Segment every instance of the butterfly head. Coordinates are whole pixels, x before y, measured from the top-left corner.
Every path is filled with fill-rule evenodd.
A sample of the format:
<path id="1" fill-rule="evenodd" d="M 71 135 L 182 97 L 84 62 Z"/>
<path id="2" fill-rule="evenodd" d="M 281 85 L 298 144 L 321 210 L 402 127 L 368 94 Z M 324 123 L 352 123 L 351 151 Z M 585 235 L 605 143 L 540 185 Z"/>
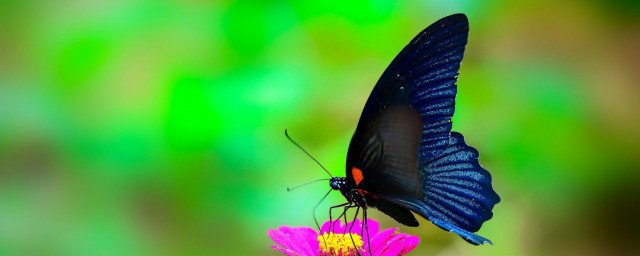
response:
<path id="1" fill-rule="evenodd" d="M 330 180 L 330 186 L 333 190 L 337 190 L 341 191 L 345 189 L 346 189 L 347 185 L 346 182 L 346 178 L 342 177 L 332 177 Z"/>

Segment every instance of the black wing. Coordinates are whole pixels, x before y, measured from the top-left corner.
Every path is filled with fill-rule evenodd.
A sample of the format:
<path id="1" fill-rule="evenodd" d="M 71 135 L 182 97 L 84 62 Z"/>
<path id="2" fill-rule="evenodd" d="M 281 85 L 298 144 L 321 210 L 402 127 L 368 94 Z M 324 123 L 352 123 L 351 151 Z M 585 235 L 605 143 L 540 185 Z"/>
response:
<path id="1" fill-rule="evenodd" d="M 403 224 L 409 226 L 418 226 L 419 224 L 410 211 L 392 202 L 381 199 L 377 194 L 392 194 L 396 196 L 412 198 L 423 198 L 423 181 L 422 176 L 418 169 L 419 165 L 417 154 L 422 128 L 422 122 L 419 113 L 404 105 L 390 106 L 368 121 L 366 125 L 360 126 L 352 138 L 347 158 L 347 181 L 351 187 L 356 187 L 365 191 L 367 205 L 378 209 Z"/>
<path id="2" fill-rule="evenodd" d="M 423 198 L 423 180 L 419 168 L 419 162 L 417 156 L 418 145 L 422 130 L 421 118 L 417 112 L 405 106 L 391 106 L 372 118 L 366 125 L 359 127 L 352 138 L 349 151 L 347 155 L 347 179 L 351 186 L 363 189 L 372 194 L 387 193 L 418 198 Z M 353 168 L 357 168 L 361 173 L 362 180 L 354 179 Z"/>
<path id="3" fill-rule="evenodd" d="M 451 125 L 451 118 L 454 112 L 458 71 L 462 60 L 466 44 L 469 27 L 467 17 L 463 14 L 455 14 L 439 20 L 422 31 L 400 52 L 384 72 L 374 88 L 366 103 L 357 127 L 365 125 L 372 117 L 386 108 L 393 105 L 404 105 L 409 106 L 421 114 L 423 124 L 423 129 L 419 151 L 420 162 L 431 160 L 447 147 Z"/>

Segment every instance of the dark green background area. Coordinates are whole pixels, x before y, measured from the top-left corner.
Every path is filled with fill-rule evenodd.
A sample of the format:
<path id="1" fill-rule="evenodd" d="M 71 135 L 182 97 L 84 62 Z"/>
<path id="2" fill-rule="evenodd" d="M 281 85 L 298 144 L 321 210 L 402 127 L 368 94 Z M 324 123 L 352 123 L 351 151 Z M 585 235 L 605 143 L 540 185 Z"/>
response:
<path id="1" fill-rule="evenodd" d="M 640 253 L 640 132 L 640 5 L 633 1 L 515 1 L 156 1 L 138 0 L 130 1 L 3 1 L 0 5 L 0 255 L 275 255 L 265 231 L 280 225 L 313 226 L 312 209 L 329 187 L 325 182 L 287 193 L 284 188 L 327 175 L 283 137 L 285 128 L 335 175 L 343 175 L 347 146 L 369 92 L 392 58 L 421 30 L 438 19 L 454 13 L 464 12 L 470 20 L 469 42 L 460 72 L 454 130 L 464 133 L 467 141 L 481 152 L 480 163 L 493 173 L 494 187 L 503 199 L 494 209 L 494 216 L 478 233 L 491 239 L 495 245 L 475 247 L 421 219 L 420 228 L 401 227 L 401 231 L 422 237 L 416 255 L 632 255 Z M 326 221 L 328 207 L 345 201 L 335 192 L 317 210 L 318 219 Z M 386 228 L 399 225 L 375 210 L 370 214 Z"/>

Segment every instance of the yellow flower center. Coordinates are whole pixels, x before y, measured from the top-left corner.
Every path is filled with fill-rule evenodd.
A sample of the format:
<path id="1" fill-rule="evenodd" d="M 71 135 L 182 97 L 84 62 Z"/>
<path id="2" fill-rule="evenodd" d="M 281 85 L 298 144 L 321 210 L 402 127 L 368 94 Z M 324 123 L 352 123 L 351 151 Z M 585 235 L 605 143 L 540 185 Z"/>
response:
<path id="1" fill-rule="evenodd" d="M 347 234 L 337 234 L 330 232 L 318 236 L 318 240 L 320 249 L 323 255 L 357 255 L 357 251 L 363 246 L 363 241 L 361 236 L 355 233 Z"/>

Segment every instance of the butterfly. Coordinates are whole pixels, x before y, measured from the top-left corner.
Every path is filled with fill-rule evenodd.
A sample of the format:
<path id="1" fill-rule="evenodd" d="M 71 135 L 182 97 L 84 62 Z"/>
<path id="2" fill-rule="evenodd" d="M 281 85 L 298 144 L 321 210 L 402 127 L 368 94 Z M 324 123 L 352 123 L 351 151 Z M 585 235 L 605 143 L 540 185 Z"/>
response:
<path id="1" fill-rule="evenodd" d="M 492 241 L 476 234 L 484 222 L 492 218 L 494 205 L 501 200 L 492 187 L 491 174 L 479 164 L 477 149 L 466 144 L 462 134 L 451 131 L 457 91 L 456 82 L 468 37 L 469 25 L 467 17 L 463 14 L 455 14 L 438 20 L 417 35 L 395 58 L 381 76 L 368 98 L 349 146 L 346 163 L 346 177 L 333 177 L 328 181 L 332 189 L 338 190 L 348 201 L 331 209 L 343 207 L 345 211 L 350 208 L 363 209 L 364 220 L 367 208 L 376 208 L 402 224 L 413 227 L 419 224 L 412 212 L 430 221 L 441 229 L 455 233 L 471 244 L 478 245 Z"/>

